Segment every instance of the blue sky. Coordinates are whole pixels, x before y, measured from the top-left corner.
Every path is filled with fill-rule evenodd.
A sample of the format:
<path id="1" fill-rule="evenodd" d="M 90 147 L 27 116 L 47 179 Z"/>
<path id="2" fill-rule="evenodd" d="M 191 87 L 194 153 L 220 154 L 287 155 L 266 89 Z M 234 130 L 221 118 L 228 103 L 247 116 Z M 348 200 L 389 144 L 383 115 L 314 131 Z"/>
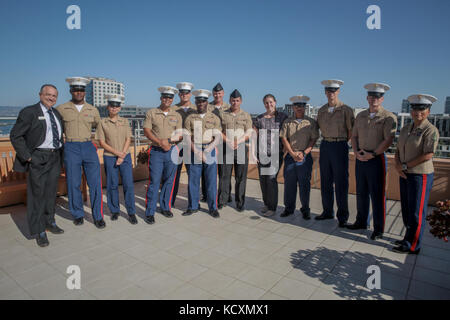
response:
<path id="1" fill-rule="evenodd" d="M 37 93 L 41 83 L 52 83 L 59 87 L 59 104 L 70 98 L 65 78 L 71 76 L 104 76 L 125 83 L 126 104 L 135 104 L 150 107 L 158 106 L 160 97 L 156 87 L 187 81 L 194 83 L 195 87 L 211 89 L 219 80 L 224 87 L 227 99 L 233 89 L 238 88 L 243 96 L 242 108 L 252 113 L 264 112 L 262 98 L 267 92 L 277 96 L 278 106 L 283 106 L 292 95 L 302 94 L 310 96 L 312 105 L 320 105 L 326 102 L 320 80 L 334 78 L 345 80 L 340 99 L 351 106 L 367 106 L 366 95 L 363 85 L 373 81 L 388 83 L 393 89 L 385 95 L 385 108 L 399 112 L 402 100 L 412 93 L 430 93 L 439 99 L 432 109 L 432 113 L 442 113 L 446 95 L 450 97 L 450 0 L 417 1 L 413 0 L 378 1 L 352 0 L 339 1 L 323 0 L 309 0 L 171 1 L 42 0 L 38 1 L 0 0 L 0 39 L 2 44 L 0 52 L 0 105 L 28 105 L 37 101 Z M 68 30 L 66 26 L 66 7 L 76 3 L 81 9 L 81 30 Z M 381 30 L 370 30 L 366 28 L 367 6 L 375 4 L 381 8 Z"/>

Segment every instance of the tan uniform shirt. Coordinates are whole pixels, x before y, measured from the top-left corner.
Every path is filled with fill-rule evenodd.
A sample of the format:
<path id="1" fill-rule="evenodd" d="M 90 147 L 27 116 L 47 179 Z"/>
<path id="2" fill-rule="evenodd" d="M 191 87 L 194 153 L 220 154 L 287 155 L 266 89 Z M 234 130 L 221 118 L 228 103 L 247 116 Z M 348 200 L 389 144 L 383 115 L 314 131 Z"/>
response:
<path id="1" fill-rule="evenodd" d="M 115 150 L 122 151 L 125 144 L 126 140 L 132 136 L 131 129 L 128 120 L 119 116 L 115 121 L 108 117 L 102 119 L 98 128 L 97 127 L 96 135 L 97 139 L 104 141 Z M 104 154 L 108 156 L 116 156 L 109 152 L 105 151 Z M 126 153 L 129 153 L 128 149 Z"/>
<path id="2" fill-rule="evenodd" d="M 380 144 L 389 137 L 394 137 L 397 126 L 397 119 L 395 115 L 384 108 L 380 107 L 377 113 L 371 118 L 369 109 L 360 112 L 356 117 L 353 129 L 353 135 L 357 136 L 358 148 L 368 151 L 374 152 Z"/>
<path id="3" fill-rule="evenodd" d="M 227 133 L 227 130 L 235 130 L 230 133 L 234 134 L 234 138 L 241 139 L 247 130 L 252 128 L 252 120 L 250 114 L 246 112 L 241 109 L 237 114 L 232 113 L 230 108 L 223 112 L 222 117 L 222 129 L 225 134 L 229 139 L 228 135 L 230 132 Z"/>
<path id="4" fill-rule="evenodd" d="M 291 147 L 294 152 L 303 151 L 308 147 L 311 142 L 317 140 L 319 137 L 319 132 L 317 124 L 315 120 L 305 115 L 303 119 L 297 119 L 290 117 L 284 122 L 280 132 L 280 137 L 283 137 L 287 139 Z"/>
<path id="5" fill-rule="evenodd" d="M 423 154 L 434 153 L 437 147 L 439 138 L 439 130 L 426 119 L 421 125 L 416 128 L 412 129 L 414 124 L 413 122 L 402 128 L 400 134 L 397 145 L 399 157 L 401 163 L 406 163 L 411 161 Z M 417 174 L 429 174 L 434 172 L 432 158 L 412 168 L 408 168 L 407 172 Z"/>
<path id="6" fill-rule="evenodd" d="M 214 113 L 217 116 L 221 119 L 222 119 L 223 113 L 225 111 L 229 109 L 230 109 L 230 105 L 228 103 L 224 102 L 220 108 L 216 107 L 216 104 L 215 106 L 213 101 L 211 104 L 208 104 L 207 111 Z"/>
<path id="7" fill-rule="evenodd" d="M 83 141 L 91 139 L 91 134 L 92 128 L 97 128 L 99 125 L 101 120 L 99 112 L 97 108 L 85 102 L 80 112 L 78 110 L 73 103 L 74 102 L 69 101 L 57 107 L 58 112 L 60 113 L 63 119 L 64 123 L 64 130 L 66 141 Z"/>
<path id="8" fill-rule="evenodd" d="M 219 130 L 219 134 L 222 130 L 220 118 L 210 112 L 206 112 L 203 118 L 197 113 L 191 114 L 186 118 L 185 127 L 194 138 L 194 143 L 204 144 L 211 143 L 214 136 L 213 129 Z M 200 133 L 200 127 L 202 131 Z"/>
<path id="9" fill-rule="evenodd" d="M 151 109 L 146 113 L 146 117 L 144 123 L 144 128 L 150 129 L 155 136 L 159 139 L 170 139 L 174 131 L 178 129 L 182 130 L 182 119 L 181 115 L 177 112 L 172 105 L 168 110 L 166 116 L 160 107 Z"/>
<path id="10" fill-rule="evenodd" d="M 354 121 L 354 113 L 351 108 L 340 101 L 339 100 L 333 112 L 329 112 L 329 107 L 328 103 L 321 107 L 318 112 L 317 121 L 319 127 L 323 138 L 348 138 L 348 132 L 352 130 L 353 125 Z"/>
<path id="11" fill-rule="evenodd" d="M 196 113 L 197 109 L 197 108 L 194 104 L 190 104 L 186 110 L 186 112 L 184 108 L 184 107 L 179 106 L 179 104 L 175 104 L 177 105 L 173 108 L 181 115 L 183 121 L 182 126 L 183 124 L 183 128 L 185 128 L 185 121 L 188 115 L 195 113 Z"/>

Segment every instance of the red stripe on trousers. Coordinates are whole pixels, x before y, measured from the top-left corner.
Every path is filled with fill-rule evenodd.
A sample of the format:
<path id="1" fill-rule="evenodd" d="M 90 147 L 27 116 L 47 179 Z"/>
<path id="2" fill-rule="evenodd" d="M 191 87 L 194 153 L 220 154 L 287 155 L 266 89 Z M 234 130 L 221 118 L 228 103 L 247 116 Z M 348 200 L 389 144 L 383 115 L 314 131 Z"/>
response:
<path id="1" fill-rule="evenodd" d="M 426 191 L 427 179 L 427 175 L 423 174 L 422 177 L 423 181 L 421 197 L 420 203 L 419 216 L 418 225 L 414 238 L 411 248 L 411 251 L 415 251 L 416 246 L 419 238 L 422 224 L 422 220 L 424 204 L 425 197 Z"/>
<path id="2" fill-rule="evenodd" d="M 383 214 L 383 224 L 382 229 L 384 233 L 385 226 L 386 212 L 386 160 L 384 152 L 381 156 L 382 161 L 383 173 Z"/>
<path id="3" fill-rule="evenodd" d="M 100 179 L 101 183 L 100 187 L 101 193 L 101 212 L 102 220 L 104 216 L 103 215 L 103 201 L 102 186 L 102 175 L 100 170 Z M 98 150 L 98 149 L 95 143 L 93 141 L 92 143 L 96 149 L 97 152 Z"/>
<path id="4" fill-rule="evenodd" d="M 151 145 L 148 151 L 148 159 L 149 175 L 149 179 L 147 188 L 146 197 L 146 207 L 147 209 L 148 197 L 148 190 L 150 187 L 151 178 L 150 171 L 150 152 L 152 148 L 152 147 Z"/>
<path id="5" fill-rule="evenodd" d="M 169 210 L 171 210 L 171 204 L 173 193 L 174 188 L 175 184 L 175 180 L 177 175 L 177 171 L 176 169 L 174 178 L 171 192 L 169 200 Z M 179 149 L 177 145 L 174 146 L 177 148 L 178 154 L 180 153 Z M 181 174 L 181 171 L 180 172 Z"/>

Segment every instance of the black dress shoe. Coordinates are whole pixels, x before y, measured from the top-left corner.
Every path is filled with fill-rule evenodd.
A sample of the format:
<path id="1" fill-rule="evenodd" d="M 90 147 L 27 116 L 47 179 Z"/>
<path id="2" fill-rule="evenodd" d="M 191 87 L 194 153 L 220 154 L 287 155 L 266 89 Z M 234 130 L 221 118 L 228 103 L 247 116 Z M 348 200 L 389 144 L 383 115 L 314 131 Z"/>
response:
<path id="1" fill-rule="evenodd" d="M 308 220 L 312 219 L 311 218 L 310 214 L 310 210 L 309 209 L 303 210 L 301 209 L 302 214 L 303 218 L 303 219 Z"/>
<path id="2" fill-rule="evenodd" d="M 49 242 L 46 234 L 45 232 L 43 236 L 38 235 L 36 239 L 37 244 L 41 247 L 45 247 L 49 245 Z"/>
<path id="3" fill-rule="evenodd" d="M 168 218 L 173 217 L 173 213 L 170 211 L 163 211 L 165 210 L 161 211 L 161 212 L 164 216 Z"/>
<path id="4" fill-rule="evenodd" d="M 97 228 L 102 229 L 106 227 L 106 225 L 103 219 L 99 220 L 94 221 L 94 224 Z"/>
<path id="5" fill-rule="evenodd" d="M 152 215 L 148 215 L 150 216 L 146 216 L 145 221 L 146 223 L 150 224 L 154 224 L 155 222 L 154 216 Z"/>
<path id="6" fill-rule="evenodd" d="M 334 219 L 334 217 L 335 216 L 331 215 L 324 213 L 323 213 L 320 215 L 315 217 L 315 220 L 321 220 Z"/>
<path id="7" fill-rule="evenodd" d="M 235 209 L 239 212 L 243 212 L 245 210 L 244 207 L 238 207 Z"/>
<path id="8" fill-rule="evenodd" d="M 371 236 L 370 238 L 371 240 L 375 240 L 382 239 L 383 237 L 383 233 L 377 232 L 374 231 Z"/>
<path id="9" fill-rule="evenodd" d="M 232 202 L 232 198 L 230 196 L 227 202 L 230 203 Z"/>
<path id="10" fill-rule="evenodd" d="M 113 220 L 113 221 L 118 219 L 118 218 L 120 214 L 121 213 L 112 213 L 111 220 Z"/>
<path id="11" fill-rule="evenodd" d="M 352 224 L 348 224 L 347 227 L 348 229 L 353 230 L 367 229 L 367 226 L 360 225 L 356 223 Z"/>
<path id="12" fill-rule="evenodd" d="M 84 222 L 84 218 L 82 217 L 76 219 L 72 222 L 76 225 L 82 225 Z"/>
<path id="13" fill-rule="evenodd" d="M 405 240 L 401 239 L 403 240 L 397 240 L 393 243 L 397 246 L 399 246 L 405 244 Z"/>
<path id="14" fill-rule="evenodd" d="M 135 214 L 129 214 L 129 222 L 132 224 L 137 224 L 138 222 L 138 221 Z"/>
<path id="15" fill-rule="evenodd" d="M 53 225 L 48 225 L 46 226 L 46 230 L 49 231 L 54 234 L 60 234 L 64 233 L 64 230 L 60 228 L 55 224 Z"/>
<path id="16" fill-rule="evenodd" d="M 421 249 L 419 249 L 415 251 L 411 251 L 406 245 L 402 244 L 398 246 L 393 248 L 392 251 L 397 253 L 406 254 L 419 254 L 420 250 Z"/>
<path id="17" fill-rule="evenodd" d="M 220 216 L 219 212 L 216 210 L 212 210 L 214 211 L 210 211 L 209 213 L 211 216 L 215 218 L 219 218 Z"/>
<path id="18" fill-rule="evenodd" d="M 202 196 L 201 200 L 199 201 L 203 202 L 207 202 L 207 197 L 206 196 Z"/>
<path id="19" fill-rule="evenodd" d="M 295 212 L 288 212 L 285 210 L 281 213 L 280 217 L 286 217 L 291 215 Z"/>
<path id="20" fill-rule="evenodd" d="M 198 212 L 198 210 L 193 210 L 189 209 L 181 214 L 184 216 L 188 216 L 194 213 Z"/>
<path id="21" fill-rule="evenodd" d="M 346 222 L 339 222 L 338 226 L 340 227 L 338 228 L 344 228 L 348 227 L 348 223 Z"/>

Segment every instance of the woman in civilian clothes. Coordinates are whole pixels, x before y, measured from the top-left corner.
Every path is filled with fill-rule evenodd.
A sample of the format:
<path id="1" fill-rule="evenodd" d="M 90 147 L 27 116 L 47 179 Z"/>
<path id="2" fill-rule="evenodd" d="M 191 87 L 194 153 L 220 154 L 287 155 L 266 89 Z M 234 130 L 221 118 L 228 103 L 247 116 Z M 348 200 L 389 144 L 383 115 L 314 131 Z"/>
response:
<path id="1" fill-rule="evenodd" d="M 120 212 L 118 186 L 119 184 L 119 172 L 122 179 L 123 188 L 125 200 L 125 205 L 129 218 L 130 224 L 137 224 L 137 220 L 135 214 L 134 185 L 132 171 L 132 164 L 129 149 L 131 138 L 131 129 L 127 119 L 123 118 L 118 115 L 121 109 L 121 104 L 124 100 L 124 96 L 116 94 L 107 95 L 109 116 L 101 120 L 101 125 L 97 131 L 97 137 L 101 145 L 104 149 L 104 163 L 107 179 L 107 199 L 108 206 L 112 214 L 111 220 L 117 220 Z"/>
<path id="2" fill-rule="evenodd" d="M 397 246 L 393 248 L 394 252 L 401 253 L 418 254 L 421 247 L 421 241 L 426 222 L 427 206 L 430 192 L 432 187 L 434 171 L 432 157 L 436 150 L 439 138 L 439 133 L 436 127 L 431 124 L 427 118 L 430 112 L 431 105 L 437 100 L 435 97 L 425 94 L 418 94 L 407 97 L 410 103 L 411 115 L 413 122 L 403 127 L 400 133 L 395 159 L 396 161 L 396 169 L 400 176 L 400 188 L 401 206 L 403 221 L 406 228 L 406 232 L 403 240 L 395 241 Z"/>
<path id="3" fill-rule="evenodd" d="M 276 111 L 276 99 L 272 94 L 268 94 L 263 97 L 263 102 L 267 112 L 258 115 L 254 122 L 254 129 L 256 129 L 258 134 L 257 145 L 257 149 L 255 153 L 257 155 L 259 179 L 264 205 L 261 212 L 264 216 L 272 216 L 276 211 L 278 203 L 278 191 L 277 176 L 283 160 L 283 154 L 282 150 L 283 146 L 280 140 L 279 133 L 283 123 L 288 117 L 285 113 Z"/>

